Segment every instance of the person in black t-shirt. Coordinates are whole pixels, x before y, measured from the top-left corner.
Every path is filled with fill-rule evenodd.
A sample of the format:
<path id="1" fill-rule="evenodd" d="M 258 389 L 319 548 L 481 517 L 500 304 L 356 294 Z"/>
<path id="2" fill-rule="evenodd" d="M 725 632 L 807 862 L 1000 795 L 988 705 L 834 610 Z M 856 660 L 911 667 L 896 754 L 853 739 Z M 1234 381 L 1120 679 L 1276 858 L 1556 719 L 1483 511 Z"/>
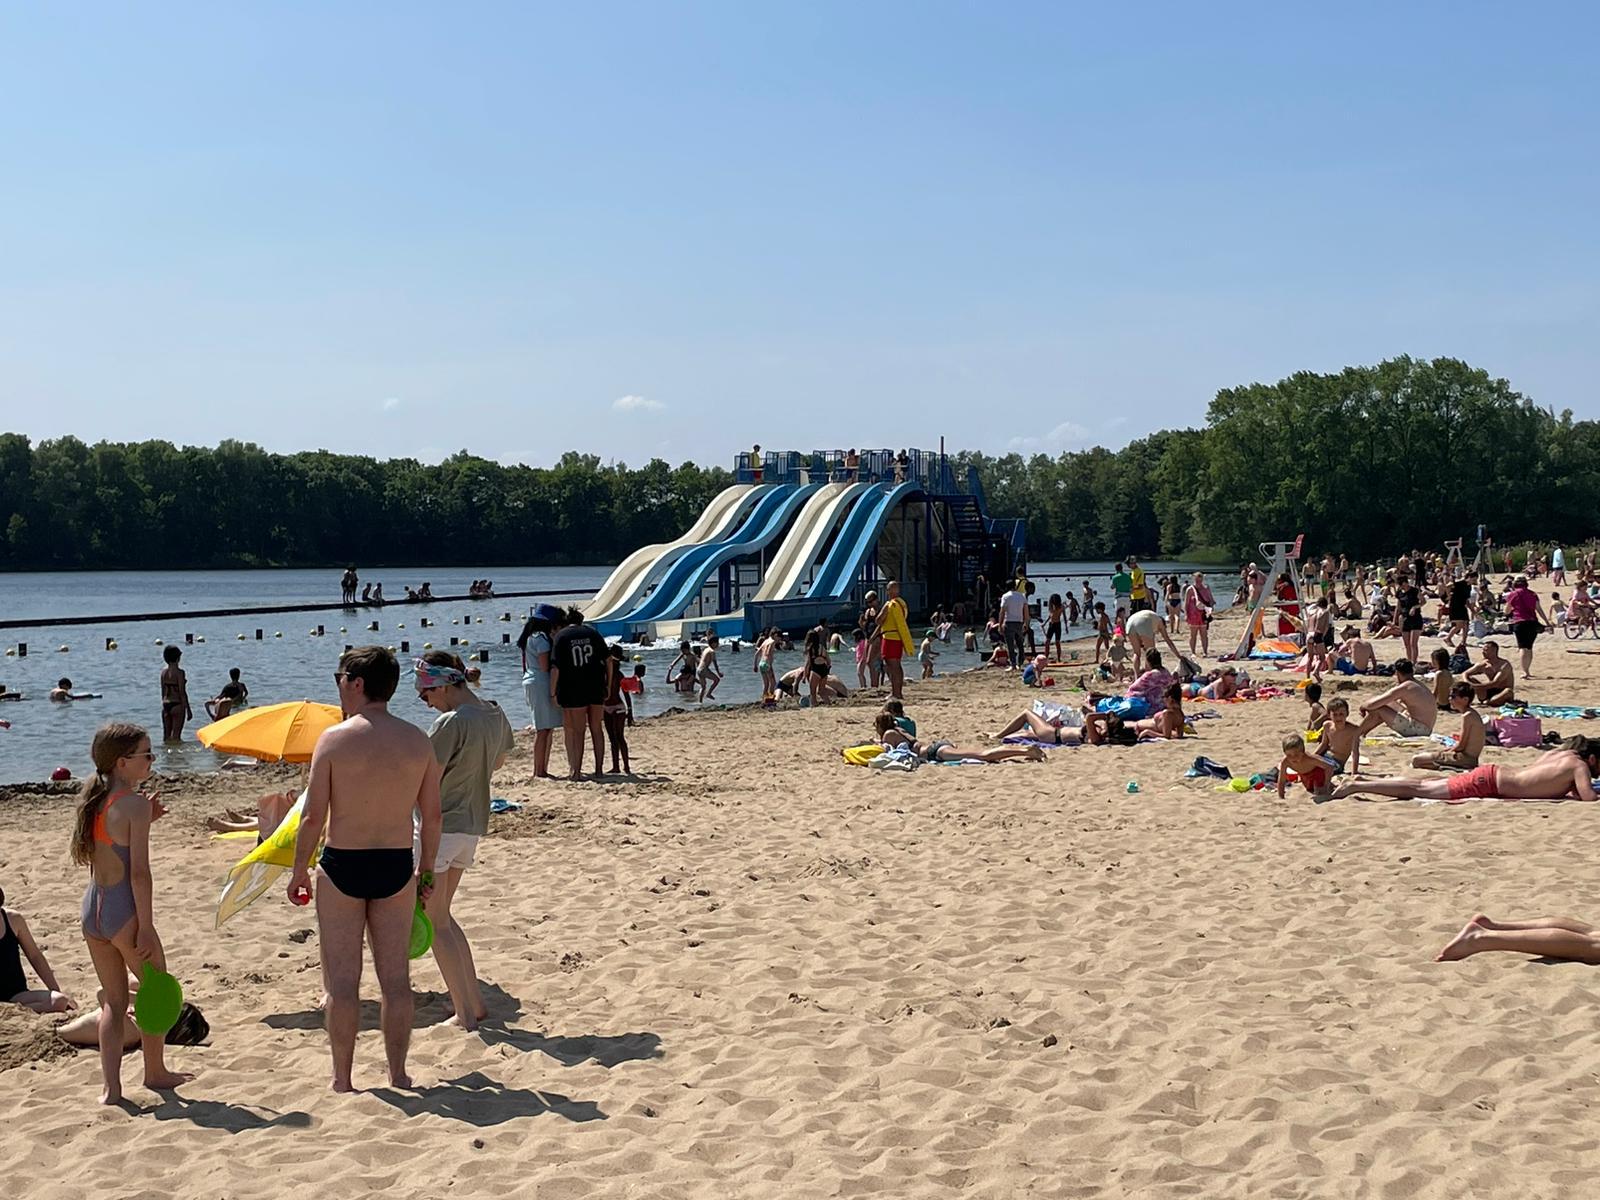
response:
<path id="1" fill-rule="evenodd" d="M 1476 576 L 1473 572 L 1466 577 L 1450 584 L 1446 596 L 1448 612 L 1449 627 L 1442 640 L 1446 646 L 1451 646 L 1459 632 L 1461 647 L 1466 647 L 1470 620 L 1473 610 L 1471 598 Z"/>
<path id="2" fill-rule="evenodd" d="M 603 719 L 607 680 L 607 643 L 597 630 L 585 623 L 583 613 L 570 607 L 565 614 L 566 624 L 555 636 L 550 657 L 550 677 L 552 693 L 563 714 L 563 732 L 571 780 L 581 780 L 584 731 L 587 726 L 593 748 L 596 777 L 603 773 Z"/>

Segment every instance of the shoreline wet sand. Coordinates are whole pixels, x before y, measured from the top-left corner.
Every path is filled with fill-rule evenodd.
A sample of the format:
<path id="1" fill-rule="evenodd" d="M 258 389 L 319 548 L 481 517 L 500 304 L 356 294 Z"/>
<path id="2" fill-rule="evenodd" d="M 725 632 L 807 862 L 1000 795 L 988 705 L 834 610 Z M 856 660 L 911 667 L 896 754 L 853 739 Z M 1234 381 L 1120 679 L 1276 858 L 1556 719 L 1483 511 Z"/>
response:
<path id="1" fill-rule="evenodd" d="M 371 971 L 352 1096 L 329 1093 L 312 917 L 271 893 L 219 932 L 211 928 L 216 891 L 242 845 L 209 837 L 203 818 L 281 784 L 273 771 L 183 776 L 165 790 L 173 811 L 154 829 L 155 913 L 174 968 L 213 1026 L 209 1046 L 171 1051 L 168 1061 L 199 1076 L 169 1097 L 128 1087 L 146 1118 L 96 1109 L 98 1062 L 87 1051 L 0 1071 L 1 1168 L 17 1194 L 59 1200 L 90 1190 L 190 1197 L 278 1194 L 297 1189 L 606 1196 L 846 1195 L 1565 1196 L 1581 1189 L 1600 1162 L 1587 1128 L 1600 1091 L 1592 1015 L 1600 980 L 1588 967 L 1496 954 L 1445 965 L 1430 960 L 1470 914 L 1600 916 L 1592 856 L 1577 857 L 1597 813 L 1585 804 L 1311 802 L 1304 792 L 1233 794 L 1182 772 L 1201 753 L 1244 775 L 1276 764 L 1281 736 L 1302 726 L 1304 703 L 1294 698 L 1221 706 L 1192 739 L 1130 748 L 1060 748 L 1042 765 L 926 767 L 905 776 L 844 765 L 838 749 L 868 739 L 874 699 L 810 710 L 694 712 L 647 721 L 630 732 L 635 776 L 577 786 L 533 781 L 526 734 L 495 786 L 522 809 L 496 817 L 455 907 L 476 951 L 492 1018 L 477 1037 L 444 1026 L 443 986 L 430 959 L 415 964 L 414 1093 L 383 1088 Z M 64 797 L 15 796 L 0 804 L 0 879 L 73 996 L 92 1003 L 94 979 L 76 926 L 83 876 L 65 863 L 72 804 Z M 987 670 L 907 687 L 919 733 L 969 744 L 1044 694 Z M 1600 699 L 1586 643 L 1541 637 L 1531 698 L 1580 706 Z M 1364 746 L 1379 772 L 1400 771 L 1417 746 Z M 1327 691 L 1358 701 L 1390 680 L 1329 677 Z M 0 1027 L 7 1046 L 50 1022 L 31 1018 Z M 1238 616 L 1218 618 L 1214 643 L 1238 637 Z M 1486 762 L 1523 761 L 1535 751 L 1490 749 Z M 1591 732 L 1595 722 L 1555 721 L 1561 733 Z"/>

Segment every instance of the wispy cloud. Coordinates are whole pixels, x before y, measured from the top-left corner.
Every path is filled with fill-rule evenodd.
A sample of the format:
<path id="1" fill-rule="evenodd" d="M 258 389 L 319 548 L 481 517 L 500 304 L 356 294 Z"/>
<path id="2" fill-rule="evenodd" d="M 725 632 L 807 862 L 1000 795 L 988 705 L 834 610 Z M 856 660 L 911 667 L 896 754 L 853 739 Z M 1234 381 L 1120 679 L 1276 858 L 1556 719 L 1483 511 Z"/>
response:
<path id="1" fill-rule="evenodd" d="M 612 406 L 614 410 L 625 412 L 658 411 L 663 410 L 666 406 L 663 402 L 645 397 L 641 395 L 631 394 L 622 396 L 613 401 Z"/>
<path id="2" fill-rule="evenodd" d="M 381 404 L 382 411 L 386 413 L 394 412 L 400 407 L 402 402 L 400 398 L 391 396 L 384 399 Z"/>
<path id="3" fill-rule="evenodd" d="M 1011 438 L 1008 443 L 1009 448 L 1016 451 L 1055 452 L 1085 448 L 1089 443 L 1092 435 L 1087 428 L 1073 422 L 1062 422 L 1046 432 L 1033 436 L 1023 436 Z"/>

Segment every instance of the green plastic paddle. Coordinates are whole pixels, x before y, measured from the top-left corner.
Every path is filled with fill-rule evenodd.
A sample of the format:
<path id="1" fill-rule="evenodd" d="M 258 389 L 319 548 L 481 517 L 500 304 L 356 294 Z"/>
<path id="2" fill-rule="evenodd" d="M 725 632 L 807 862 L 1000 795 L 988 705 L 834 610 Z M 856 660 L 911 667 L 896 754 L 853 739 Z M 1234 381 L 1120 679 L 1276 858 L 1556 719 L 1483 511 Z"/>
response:
<path id="1" fill-rule="evenodd" d="M 153 963 L 148 961 L 142 966 L 140 986 L 135 997 L 134 1008 L 135 1023 L 144 1035 L 159 1036 L 166 1034 L 177 1022 L 183 1002 L 183 993 L 180 983 L 174 976 L 155 967 Z"/>
<path id="2" fill-rule="evenodd" d="M 434 927 L 420 900 L 416 906 L 410 934 L 409 955 L 411 959 L 418 959 L 430 950 L 435 932 Z"/>

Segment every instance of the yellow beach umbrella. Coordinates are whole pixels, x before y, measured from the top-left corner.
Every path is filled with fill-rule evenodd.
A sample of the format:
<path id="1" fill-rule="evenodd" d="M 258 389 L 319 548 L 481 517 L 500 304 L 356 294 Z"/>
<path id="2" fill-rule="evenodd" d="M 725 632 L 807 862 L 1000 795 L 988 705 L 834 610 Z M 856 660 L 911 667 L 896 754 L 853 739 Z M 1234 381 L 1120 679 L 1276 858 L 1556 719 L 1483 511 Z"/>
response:
<path id="1" fill-rule="evenodd" d="M 202 744 L 216 751 L 275 762 L 305 763 L 310 761 L 315 746 L 322 733 L 344 719 L 336 705 L 299 701 L 246 709 L 200 728 L 196 735 Z"/>

